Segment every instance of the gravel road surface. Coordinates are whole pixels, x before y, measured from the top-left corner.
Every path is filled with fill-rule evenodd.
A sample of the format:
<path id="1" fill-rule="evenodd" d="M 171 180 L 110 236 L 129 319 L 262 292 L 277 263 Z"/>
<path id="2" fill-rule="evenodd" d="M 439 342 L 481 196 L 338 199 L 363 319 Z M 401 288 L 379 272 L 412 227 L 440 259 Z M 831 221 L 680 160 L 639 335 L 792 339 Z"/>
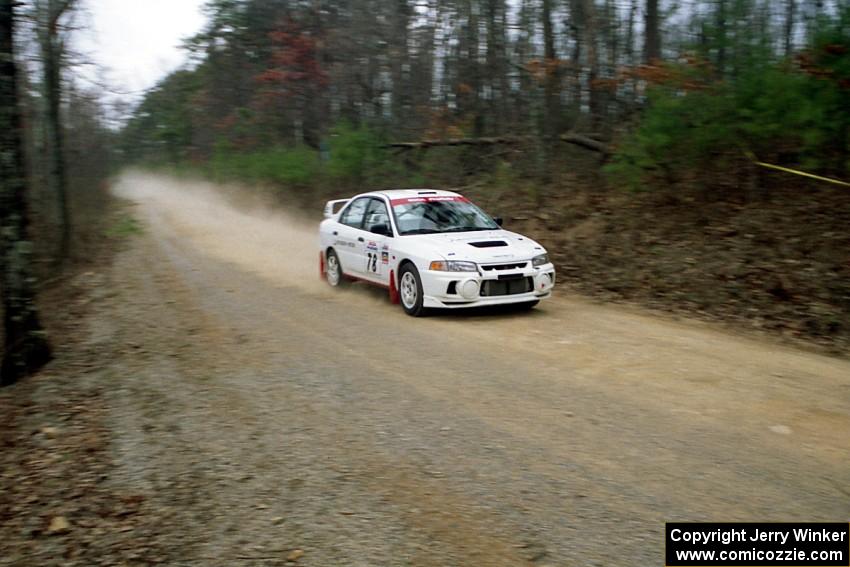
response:
<path id="1" fill-rule="evenodd" d="M 850 513 L 850 363 L 722 331 L 705 324 L 675 321 L 620 307 L 602 306 L 558 296 L 530 313 L 505 312 L 445 314 L 414 320 L 388 302 L 384 292 L 359 285 L 336 291 L 318 280 L 316 223 L 300 222 L 255 202 L 234 206 L 211 186 L 134 172 L 119 179 L 115 192 L 135 202 L 134 213 L 144 228 L 111 268 L 109 314 L 91 340 L 120 346 L 120 354 L 105 362 L 115 381 L 108 400 L 118 483 L 132 486 L 158 503 L 181 565 L 458 565 L 662 565 L 664 521 L 847 521 Z"/>

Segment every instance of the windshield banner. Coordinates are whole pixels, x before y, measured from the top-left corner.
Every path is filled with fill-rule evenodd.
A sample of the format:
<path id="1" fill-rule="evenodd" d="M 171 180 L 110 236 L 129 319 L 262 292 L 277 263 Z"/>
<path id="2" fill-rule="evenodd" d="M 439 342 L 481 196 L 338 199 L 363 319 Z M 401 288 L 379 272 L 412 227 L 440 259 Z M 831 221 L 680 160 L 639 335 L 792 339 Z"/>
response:
<path id="1" fill-rule="evenodd" d="M 441 196 L 419 197 L 392 199 L 391 202 L 393 206 L 400 205 L 417 203 L 438 202 L 452 201 L 459 202 L 468 202 L 468 199 L 462 196 L 450 196 Z"/>

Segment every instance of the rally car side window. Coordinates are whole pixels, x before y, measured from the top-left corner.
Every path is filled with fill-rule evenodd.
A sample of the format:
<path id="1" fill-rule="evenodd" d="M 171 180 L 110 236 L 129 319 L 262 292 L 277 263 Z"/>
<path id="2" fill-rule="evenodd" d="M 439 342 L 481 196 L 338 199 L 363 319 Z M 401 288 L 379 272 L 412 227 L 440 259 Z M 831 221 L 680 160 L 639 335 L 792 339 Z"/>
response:
<path id="1" fill-rule="evenodd" d="M 367 197 L 363 197 L 354 201 L 342 214 L 339 221 L 341 223 L 358 229 L 362 227 L 367 205 L 369 204 L 370 199 Z"/>
<path id="2" fill-rule="evenodd" d="M 385 203 L 381 200 L 377 198 L 373 198 L 367 212 L 363 229 L 371 232 L 374 226 L 380 224 L 385 224 L 388 228 L 390 225 L 389 216 Z"/>

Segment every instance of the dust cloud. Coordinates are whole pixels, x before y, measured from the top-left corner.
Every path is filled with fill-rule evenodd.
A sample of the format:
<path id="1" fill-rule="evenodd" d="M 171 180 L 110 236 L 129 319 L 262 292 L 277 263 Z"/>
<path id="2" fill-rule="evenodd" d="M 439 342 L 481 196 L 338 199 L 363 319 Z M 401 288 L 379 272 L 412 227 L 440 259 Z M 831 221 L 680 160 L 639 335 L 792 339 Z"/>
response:
<path id="1" fill-rule="evenodd" d="M 203 181 L 182 179 L 147 172 L 131 171 L 122 175 L 113 186 L 113 194 L 137 203 L 139 219 L 162 235 L 169 235 L 181 246 L 191 245 L 205 254 L 236 265 L 276 284 L 293 285 L 314 293 L 329 293 L 328 285 L 319 280 L 318 237 L 318 220 L 311 221 L 288 214 L 266 197 L 243 187 L 219 185 Z"/>

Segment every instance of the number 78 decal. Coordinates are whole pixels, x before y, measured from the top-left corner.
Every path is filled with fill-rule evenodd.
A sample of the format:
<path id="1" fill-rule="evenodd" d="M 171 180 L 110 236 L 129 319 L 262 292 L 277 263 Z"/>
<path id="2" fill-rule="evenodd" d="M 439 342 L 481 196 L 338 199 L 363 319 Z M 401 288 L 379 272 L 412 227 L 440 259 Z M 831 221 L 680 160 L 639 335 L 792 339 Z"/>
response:
<path id="1" fill-rule="evenodd" d="M 375 253 L 369 252 L 367 256 L 367 262 L 366 271 L 376 273 L 378 272 L 378 265 L 379 255 L 376 251 Z"/>

